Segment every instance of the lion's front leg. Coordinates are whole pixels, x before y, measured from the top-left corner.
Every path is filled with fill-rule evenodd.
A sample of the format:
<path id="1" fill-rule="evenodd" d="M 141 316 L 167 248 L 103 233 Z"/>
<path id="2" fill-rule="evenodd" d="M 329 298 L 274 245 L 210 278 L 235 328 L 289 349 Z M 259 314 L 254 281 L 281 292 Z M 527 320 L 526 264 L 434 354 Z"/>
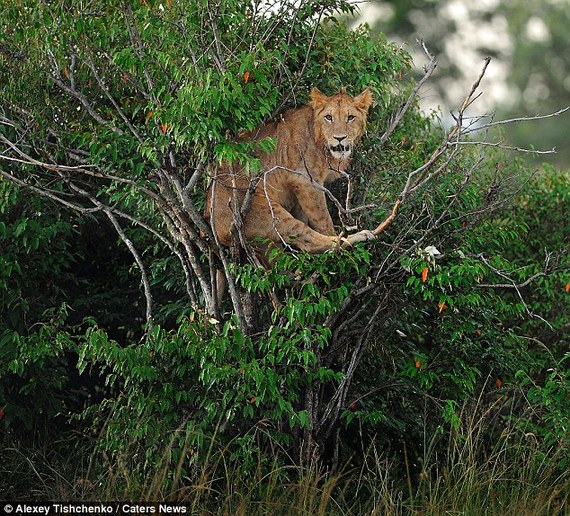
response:
<path id="1" fill-rule="evenodd" d="M 332 236 L 336 234 L 332 219 L 327 207 L 325 193 L 315 188 L 311 181 L 302 177 L 297 177 L 292 183 L 291 188 L 295 193 L 297 204 L 297 210 L 305 216 L 297 218 L 306 222 L 306 224 L 315 231 L 324 235 Z"/>
<path id="2" fill-rule="evenodd" d="M 333 235 L 326 235 L 314 230 L 308 225 L 294 217 L 280 205 L 274 205 L 272 212 L 272 223 L 275 234 L 273 238 L 276 243 L 284 242 L 297 248 L 312 253 L 321 253 L 325 251 L 339 247 L 341 240 L 338 236 L 334 235 L 334 227 L 333 230 Z"/>
<path id="3" fill-rule="evenodd" d="M 290 245 L 312 253 L 319 253 L 340 246 L 340 237 L 322 234 L 312 229 L 302 220 L 294 217 L 291 212 L 282 205 L 277 198 L 268 199 L 262 191 L 256 191 L 256 195 L 244 220 L 244 234 L 247 240 L 264 239 L 272 240 L 276 245 Z"/>

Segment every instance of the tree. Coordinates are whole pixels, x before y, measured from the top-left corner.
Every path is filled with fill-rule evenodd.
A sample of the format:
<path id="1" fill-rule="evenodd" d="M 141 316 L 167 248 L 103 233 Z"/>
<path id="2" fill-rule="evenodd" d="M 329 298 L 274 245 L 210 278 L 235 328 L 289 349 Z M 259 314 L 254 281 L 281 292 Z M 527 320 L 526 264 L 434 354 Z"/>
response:
<path id="1" fill-rule="evenodd" d="M 346 2 L 216 3 L 198 1 L 97 3 L 20 3 L 3 10 L 3 62 L 0 174 L 5 179 L 82 215 L 108 219 L 139 270 L 147 327 L 142 343 L 116 342 L 94 322 L 70 347 L 76 353 L 80 372 L 99 368 L 116 389 L 99 404 L 88 407 L 83 416 L 106 428 L 105 447 L 132 446 L 152 463 L 169 446 L 165 439 L 178 427 L 187 432 L 175 448 L 178 455 L 192 446 L 207 454 L 204 435 L 216 427 L 227 443 L 252 443 L 262 421 L 272 426 L 268 436 L 308 462 L 327 457 L 333 464 L 339 459 L 341 420 L 350 425 L 359 397 L 370 399 L 365 390 L 370 378 L 356 376 L 362 363 L 383 356 L 381 334 L 391 352 L 398 348 L 397 331 L 410 337 L 406 348 L 417 355 L 420 367 L 405 368 L 410 357 L 401 356 L 391 375 L 404 368 L 410 393 L 417 376 L 426 387 L 438 379 L 420 366 L 430 350 L 418 345 L 419 332 L 431 327 L 466 349 L 447 351 L 462 364 L 447 376 L 440 370 L 442 397 L 459 384 L 463 395 L 474 390 L 479 377 L 492 373 L 506 356 L 511 373 L 516 367 L 511 343 L 516 338 L 508 328 L 487 335 L 503 339 L 484 368 L 473 363 L 483 347 L 473 336 L 475 320 L 482 316 L 491 326 L 507 314 L 520 317 L 526 308 L 496 295 L 506 280 L 518 290 L 531 281 L 510 260 L 487 256 L 485 237 L 470 232 L 481 225 L 496 238 L 507 238 L 510 229 L 495 228 L 490 218 L 511 199 L 520 185 L 510 177 L 520 173 L 516 162 L 484 160 L 485 150 L 502 145 L 494 140 L 475 142 L 469 138 L 476 130 L 489 131 L 505 123 L 485 117 L 466 118 L 466 109 L 473 107 L 488 61 L 454 113 L 455 126 L 444 132 L 417 110 L 417 93 L 433 72 L 437 62 L 424 46 L 426 66 L 419 83 L 408 82 L 410 55 L 381 37 L 372 38 L 365 26 L 351 32 L 333 16 L 353 10 Z M 356 93 L 369 86 L 378 102 L 371 114 L 369 134 L 342 196 L 328 191 L 340 226 L 373 228 L 381 239 L 374 245 L 315 256 L 275 251 L 272 270 L 260 268 L 219 246 L 201 215 L 208 172 L 222 159 L 253 167 L 248 151 L 235 143 L 236 135 L 278 115 L 286 105 L 304 103 L 312 85 L 330 94 L 345 84 Z M 177 276 L 187 300 L 173 329 L 158 323 L 153 288 L 173 281 L 162 274 L 177 259 Z M 215 270 L 221 265 L 229 285 L 230 303 L 220 306 L 215 297 Z M 546 259 L 534 275 L 549 275 L 560 264 Z M 370 423 L 380 416 L 378 407 L 365 411 Z M 455 309 L 463 331 L 453 334 Z M 248 309 L 259 305 L 255 319 L 248 317 Z M 266 303 L 276 288 L 278 303 Z"/>

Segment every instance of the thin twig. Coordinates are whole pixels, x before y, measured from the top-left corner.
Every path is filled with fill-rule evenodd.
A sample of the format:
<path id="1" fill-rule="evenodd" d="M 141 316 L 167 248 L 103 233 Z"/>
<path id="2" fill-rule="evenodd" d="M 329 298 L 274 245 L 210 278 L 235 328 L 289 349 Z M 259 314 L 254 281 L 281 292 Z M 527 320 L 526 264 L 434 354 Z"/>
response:
<path id="1" fill-rule="evenodd" d="M 58 196 L 51 193 L 45 189 L 37 187 L 6 172 L 0 168 L 0 175 L 6 179 L 20 186 L 28 189 L 44 197 L 46 197 L 73 210 L 83 214 L 87 213 L 91 213 L 99 210 L 95 209 L 89 209 L 65 200 Z"/>
<path id="2" fill-rule="evenodd" d="M 52 163 L 47 163 L 34 158 L 25 152 L 19 147 L 0 133 L 0 141 L 7 145 L 21 158 L 16 158 L 9 156 L 4 153 L 0 153 L 0 159 L 31 165 L 55 172 L 71 173 L 80 173 L 86 175 L 115 181 L 133 186 L 158 203 L 160 201 L 159 196 L 151 190 L 130 179 L 117 176 L 106 172 L 104 173 L 91 170 L 100 168 L 95 164 L 86 164 L 70 166 Z"/>
<path id="3" fill-rule="evenodd" d="M 516 123 L 520 122 L 541 120 L 553 117 L 559 116 L 567 112 L 570 108 L 569 106 L 549 114 L 543 115 L 539 115 L 524 117 L 516 117 L 514 118 L 496 121 L 481 125 L 473 127 L 473 128 L 464 130 L 462 134 L 467 134 L 473 132 L 478 132 L 490 128 L 502 125 Z"/>
<path id="4" fill-rule="evenodd" d="M 103 211 L 113 225 L 119 236 L 133 256 L 138 266 L 141 277 L 141 282 L 143 286 L 146 303 L 146 308 L 145 313 L 147 322 L 150 330 L 153 325 L 153 302 L 150 285 L 146 268 L 139 253 L 131 240 L 127 236 L 121 227 L 112 209 L 102 203 L 88 192 L 78 187 L 72 181 L 66 181 L 72 190 L 85 197 L 98 208 Z"/>
<path id="5" fill-rule="evenodd" d="M 547 324 L 552 329 L 554 329 L 552 325 L 542 317 L 530 310 L 521 293 L 520 290 L 538 278 L 547 275 L 544 271 L 535 274 L 522 283 L 518 284 L 506 274 L 498 269 L 492 266 L 486 258 L 481 253 L 476 256 L 493 272 L 499 276 L 507 280 L 510 283 L 504 284 L 486 284 L 478 285 L 482 288 L 507 288 L 515 290 L 527 314 L 531 317 L 539 319 Z M 544 266 L 547 270 L 550 259 L 550 254 L 547 253 Z"/>
<path id="6" fill-rule="evenodd" d="M 477 146 L 485 146 L 494 147 L 506 150 L 511 150 L 524 153 L 528 153 L 540 155 L 545 154 L 556 154 L 556 147 L 549 150 L 539 150 L 529 149 L 518 147 L 506 145 L 501 142 L 474 141 L 455 141 L 448 144 L 450 146 L 470 145 Z"/>
<path id="7" fill-rule="evenodd" d="M 65 83 L 61 77 L 61 73 L 54 56 L 50 54 L 50 58 L 52 62 L 52 71 L 51 76 L 55 84 L 62 90 L 80 102 L 87 111 L 91 117 L 95 119 L 99 123 L 109 128 L 113 132 L 120 136 L 124 135 L 124 131 L 117 127 L 111 122 L 103 118 L 97 111 L 89 101 L 87 97 L 83 93 L 76 89 L 74 79 L 69 85 Z"/>
<path id="8" fill-rule="evenodd" d="M 283 99 L 279 106 L 274 110 L 269 119 L 273 119 L 283 108 L 289 101 L 289 100 L 294 93 L 299 83 L 304 77 L 304 73 L 309 61 L 309 59 L 314 43 L 317 32 L 321 25 L 321 21 L 326 7 L 323 5 L 315 22 L 315 26 L 306 49 L 305 58 L 300 71 L 296 74 L 297 78 L 287 94 Z"/>
<path id="9" fill-rule="evenodd" d="M 431 77 L 437 66 L 437 61 L 433 55 L 428 50 L 423 40 L 418 40 L 429 59 L 428 63 L 424 66 L 424 76 L 418 81 L 404 104 L 393 118 L 389 126 L 383 134 L 380 139 L 379 147 L 382 147 L 387 140 L 394 131 L 409 108 L 415 100 L 419 91 L 425 82 Z"/>
<path id="10" fill-rule="evenodd" d="M 108 88 L 99 74 L 93 62 L 89 59 L 86 63 L 92 72 L 100 88 L 105 94 L 114 107 L 117 112 L 125 124 L 136 139 L 141 145 L 145 142 L 133 125 L 123 110 L 112 95 Z"/>

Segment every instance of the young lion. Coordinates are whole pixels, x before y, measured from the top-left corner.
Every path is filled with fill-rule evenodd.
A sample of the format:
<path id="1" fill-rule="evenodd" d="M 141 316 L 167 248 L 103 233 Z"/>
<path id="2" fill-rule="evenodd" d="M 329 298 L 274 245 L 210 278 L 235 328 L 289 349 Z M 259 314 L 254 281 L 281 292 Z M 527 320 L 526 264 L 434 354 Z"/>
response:
<path id="1" fill-rule="evenodd" d="M 318 187 L 339 178 L 348 168 L 354 147 L 364 133 L 367 113 L 372 101 L 372 95 L 367 89 L 354 98 L 346 94 L 345 88 L 330 98 L 313 87 L 310 104 L 286 111 L 279 121 L 269 123 L 252 132 L 242 135 L 241 139 L 255 141 L 270 137 L 276 139 L 275 148 L 270 154 L 260 151 L 256 154 L 262 165 L 249 207 L 242 215 L 243 221 L 242 231 L 247 240 L 267 239 L 279 246 L 286 244 L 313 253 L 319 253 L 338 247 L 342 239 L 337 236 L 326 203 L 325 193 Z M 214 178 L 208 192 L 205 214 L 222 245 L 229 245 L 231 241 L 231 228 L 235 218 L 234 212 L 237 202 L 240 209 L 252 180 L 241 171 L 236 172 L 224 164 Z M 361 231 L 342 240 L 349 244 L 375 238 L 371 231 Z"/>

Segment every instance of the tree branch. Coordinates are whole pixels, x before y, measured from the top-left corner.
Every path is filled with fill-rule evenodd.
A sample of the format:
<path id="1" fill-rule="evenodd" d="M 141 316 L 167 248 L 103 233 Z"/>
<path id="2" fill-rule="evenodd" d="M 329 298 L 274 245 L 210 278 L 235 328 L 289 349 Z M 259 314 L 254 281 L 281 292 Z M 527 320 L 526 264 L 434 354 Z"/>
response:
<path id="1" fill-rule="evenodd" d="M 100 88 L 112 104 L 119 115 L 125 124 L 136 139 L 141 145 L 145 142 L 144 141 L 130 121 L 122 109 L 112 95 L 108 88 L 99 74 L 93 62 L 89 59 L 90 60 L 86 61 L 88 66 L 92 72 Z"/>
<path id="2" fill-rule="evenodd" d="M 502 125 L 521 122 L 528 121 L 542 120 L 547 118 L 559 116 L 567 112 L 570 108 L 569 106 L 549 114 L 543 115 L 538 115 L 526 117 L 517 117 L 509 119 L 501 120 L 492 122 L 471 128 L 463 131 L 464 135 L 473 132 L 478 132 L 490 128 L 496 127 Z"/>
<path id="3" fill-rule="evenodd" d="M 532 312 L 525 301 L 520 290 L 528 285 L 540 277 L 546 276 L 546 271 L 548 268 L 551 256 L 548 252 L 545 259 L 544 270 L 535 274 L 523 282 L 522 283 L 518 283 L 502 271 L 501 271 L 490 264 L 483 254 L 478 254 L 477 257 L 494 273 L 508 281 L 508 283 L 500 284 L 480 284 L 479 288 L 501 288 L 514 289 L 524 307 L 527 314 L 531 317 L 539 319 L 547 324 L 552 329 L 554 329 L 550 323 L 540 316 Z"/>
<path id="4" fill-rule="evenodd" d="M 433 55 L 428 50 L 423 40 L 418 40 L 418 42 L 422 47 L 422 48 L 429 59 L 428 63 L 424 67 L 424 75 L 416 84 L 406 101 L 393 118 L 389 126 L 383 134 L 380 139 L 379 147 L 381 148 L 394 131 L 409 108 L 415 100 L 419 91 L 425 82 L 431 77 L 437 66 L 437 61 Z"/>
<path id="5" fill-rule="evenodd" d="M 112 209 L 102 203 L 88 192 L 78 187 L 72 181 L 66 181 L 72 190 L 85 197 L 99 209 L 102 210 L 109 219 L 121 239 L 125 244 L 135 259 L 141 275 L 141 282 L 143 286 L 146 302 L 146 308 L 145 313 L 147 323 L 151 329 L 153 325 L 153 302 L 151 293 L 150 284 L 144 263 L 134 245 L 124 232 L 116 218 Z"/>
<path id="6" fill-rule="evenodd" d="M 117 127 L 111 122 L 103 118 L 96 110 L 85 95 L 76 89 L 74 80 L 70 82 L 70 86 L 66 84 L 61 77 L 61 73 L 54 56 L 50 54 L 50 59 L 52 63 L 52 70 L 51 77 L 56 85 L 63 91 L 79 101 L 87 111 L 93 119 L 97 121 L 98 123 L 107 127 L 113 132 L 121 136 L 125 133 Z"/>

